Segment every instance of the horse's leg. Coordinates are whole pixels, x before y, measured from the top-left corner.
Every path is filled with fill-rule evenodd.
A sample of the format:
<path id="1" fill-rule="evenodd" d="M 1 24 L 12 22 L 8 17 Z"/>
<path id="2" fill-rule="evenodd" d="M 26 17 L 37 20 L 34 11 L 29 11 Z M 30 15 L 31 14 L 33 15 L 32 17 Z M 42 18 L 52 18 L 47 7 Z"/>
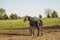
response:
<path id="1" fill-rule="evenodd" d="M 32 29 L 31 25 L 29 29 L 30 35 L 32 35 Z"/>
<path id="2" fill-rule="evenodd" d="M 38 27 L 37 29 L 38 33 L 37 31 L 37 35 L 38 37 L 40 33 L 40 29 Z"/>
<path id="3" fill-rule="evenodd" d="M 38 34 L 37 32 L 37 36 L 41 36 L 42 34 L 42 26 L 38 26 L 37 28 Z"/>
<path id="4" fill-rule="evenodd" d="M 41 25 L 41 37 L 43 34 L 43 30 Z"/>
<path id="5" fill-rule="evenodd" d="M 34 26 L 30 26 L 30 30 L 28 31 L 30 31 L 30 35 L 33 36 L 34 36 Z"/>
<path id="6" fill-rule="evenodd" d="M 35 36 L 34 32 L 35 28 L 33 25 L 32 30 L 32 36 Z"/>
<path id="7" fill-rule="evenodd" d="M 43 35 L 42 26 L 40 26 L 40 36 L 42 36 Z"/>

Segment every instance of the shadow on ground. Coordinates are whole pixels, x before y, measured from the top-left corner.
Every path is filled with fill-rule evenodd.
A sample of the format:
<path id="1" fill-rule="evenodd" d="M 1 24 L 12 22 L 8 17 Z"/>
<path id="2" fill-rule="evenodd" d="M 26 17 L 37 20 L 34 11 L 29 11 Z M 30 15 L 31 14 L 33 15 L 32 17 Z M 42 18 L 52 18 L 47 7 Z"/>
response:
<path id="1" fill-rule="evenodd" d="M 60 29 L 60 25 L 54 25 L 52 26 L 43 26 L 43 29 Z"/>
<path id="2" fill-rule="evenodd" d="M 54 25 L 52 26 L 43 26 L 43 29 L 60 29 L 60 25 Z M 9 30 L 18 30 L 29 29 L 29 27 L 25 28 L 16 28 L 6 29 Z"/>

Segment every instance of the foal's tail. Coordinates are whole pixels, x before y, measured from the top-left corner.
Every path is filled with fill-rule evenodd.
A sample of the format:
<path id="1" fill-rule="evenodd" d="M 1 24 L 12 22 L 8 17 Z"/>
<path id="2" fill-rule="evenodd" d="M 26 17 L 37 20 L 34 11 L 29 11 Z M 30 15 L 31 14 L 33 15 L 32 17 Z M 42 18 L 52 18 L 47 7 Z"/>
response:
<path id="1" fill-rule="evenodd" d="M 38 20 L 40 21 L 40 26 L 43 26 L 43 21 L 42 20 Z"/>

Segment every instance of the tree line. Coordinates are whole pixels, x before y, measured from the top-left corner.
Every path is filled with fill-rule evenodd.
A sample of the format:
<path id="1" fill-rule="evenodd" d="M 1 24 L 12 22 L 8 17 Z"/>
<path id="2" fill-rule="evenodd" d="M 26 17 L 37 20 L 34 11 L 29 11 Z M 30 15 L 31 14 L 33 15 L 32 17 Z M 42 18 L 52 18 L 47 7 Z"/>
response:
<path id="1" fill-rule="evenodd" d="M 58 18 L 59 17 L 57 11 L 55 10 L 49 9 L 45 9 L 44 14 L 45 12 L 46 18 Z M 39 15 L 39 18 L 42 18 L 42 15 Z"/>
<path id="2" fill-rule="evenodd" d="M 4 20 L 11 19 L 21 19 L 21 17 L 14 13 L 12 13 L 8 16 L 6 13 L 6 10 L 2 8 L 0 8 L 0 20 Z M 58 18 L 59 17 L 57 11 L 50 9 L 45 9 L 45 12 L 44 12 L 47 18 Z M 42 18 L 42 15 L 39 15 L 39 18 Z"/>

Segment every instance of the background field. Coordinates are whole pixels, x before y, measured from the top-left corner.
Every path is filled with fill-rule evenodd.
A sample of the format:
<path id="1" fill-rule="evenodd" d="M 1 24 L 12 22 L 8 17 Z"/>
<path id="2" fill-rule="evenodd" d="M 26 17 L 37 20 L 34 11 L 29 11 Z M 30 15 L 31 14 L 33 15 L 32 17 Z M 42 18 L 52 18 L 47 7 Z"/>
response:
<path id="1" fill-rule="evenodd" d="M 5 29 L 18 28 L 22 28 L 29 27 L 29 22 L 27 21 L 28 22 L 23 22 L 23 19 L 19 19 L 15 20 L 0 20 L 0 29 Z M 40 20 L 43 20 L 43 24 L 46 25 L 56 25 L 60 24 L 60 18 L 43 18 Z"/>
<path id="2" fill-rule="evenodd" d="M 29 34 L 29 29 L 26 29 L 27 27 L 29 27 L 29 22 L 28 21 L 27 22 L 23 22 L 23 19 L 17 19 L 17 20 L 0 20 L 0 29 L 4 29 L 4 30 L 0 30 L 0 40 L 60 40 L 60 35 L 59 34 L 60 34 L 60 26 L 59 26 L 60 25 L 60 18 L 42 18 L 41 20 L 43 21 L 43 25 L 44 27 L 42 32 L 43 32 L 43 36 L 35 37 L 35 38 L 32 38 L 32 36 L 30 36 L 30 34 Z M 10 29 L 10 30 L 6 30 L 6 29 Z M 55 28 L 57 28 L 55 29 Z M 52 26 L 53 25 L 53 26 Z M 56 26 L 55 25 L 56 25 Z M 58 26 L 57 26 L 58 25 Z M 23 29 L 22 28 L 23 28 Z M 24 29 L 25 28 L 25 29 Z"/>

